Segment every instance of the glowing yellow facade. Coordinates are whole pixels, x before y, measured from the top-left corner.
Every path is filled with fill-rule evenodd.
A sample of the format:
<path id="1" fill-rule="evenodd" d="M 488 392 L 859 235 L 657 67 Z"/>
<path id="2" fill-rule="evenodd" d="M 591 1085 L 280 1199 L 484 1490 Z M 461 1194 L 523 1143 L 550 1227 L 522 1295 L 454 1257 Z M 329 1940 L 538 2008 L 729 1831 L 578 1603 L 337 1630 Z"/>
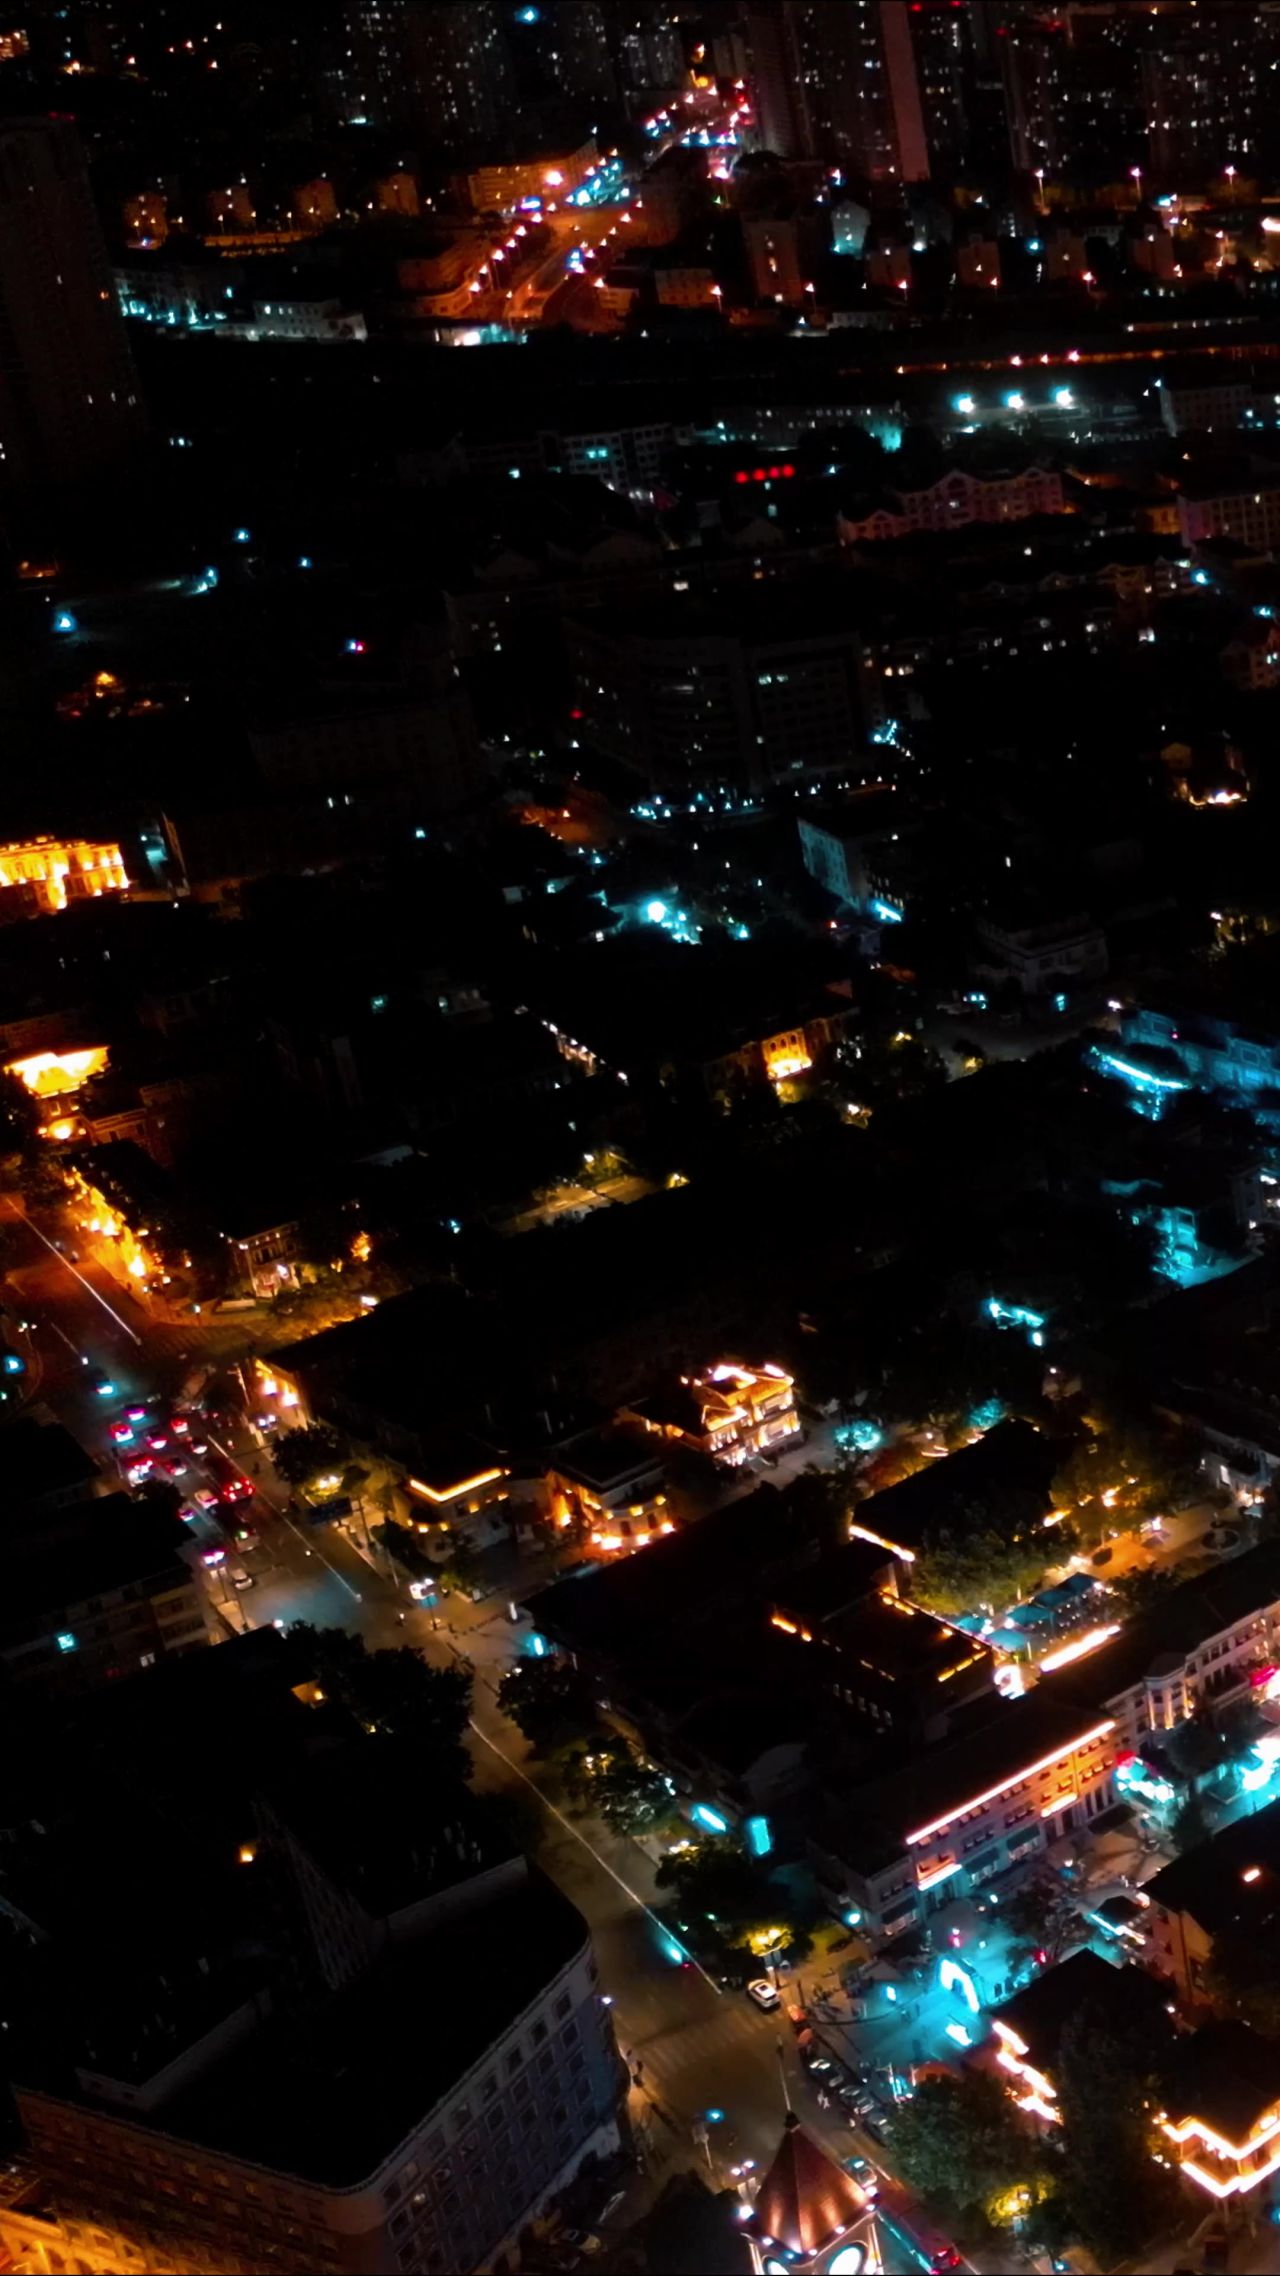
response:
<path id="1" fill-rule="evenodd" d="M 42 911 L 53 912 L 64 910 L 69 899 L 99 897 L 106 892 L 127 890 L 128 882 L 120 849 L 116 844 L 57 839 L 50 837 L 0 847 L 0 888 L 32 886 Z"/>
<path id="2" fill-rule="evenodd" d="M 7 1063 L 4 1071 L 22 1082 L 33 1095 L 42 1100 L 63 1097 L 79 1089 L 82 1084 L 105 1069 L 108 1059 L 107 1046 L 68 1051 L 44 1051 Z"/>

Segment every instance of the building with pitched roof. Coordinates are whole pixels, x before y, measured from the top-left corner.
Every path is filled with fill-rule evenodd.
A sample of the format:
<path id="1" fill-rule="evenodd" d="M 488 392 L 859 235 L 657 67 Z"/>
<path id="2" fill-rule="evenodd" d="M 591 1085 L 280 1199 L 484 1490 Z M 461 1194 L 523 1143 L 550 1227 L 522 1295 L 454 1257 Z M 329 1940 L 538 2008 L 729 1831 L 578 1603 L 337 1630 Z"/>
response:
<path id="1" fill-rule="evenodd" d="M 744 2225 L 757 2272 L 782 2266 L 800 2276 L 836 2276 L 839 2270 L 873 2270 L 882 2265 L 874 2206 L 856 2180 L 805 2130 L 795 2112 L 788 2108 L 781 2142 L 761 2181 L 750 2220 Z"/>

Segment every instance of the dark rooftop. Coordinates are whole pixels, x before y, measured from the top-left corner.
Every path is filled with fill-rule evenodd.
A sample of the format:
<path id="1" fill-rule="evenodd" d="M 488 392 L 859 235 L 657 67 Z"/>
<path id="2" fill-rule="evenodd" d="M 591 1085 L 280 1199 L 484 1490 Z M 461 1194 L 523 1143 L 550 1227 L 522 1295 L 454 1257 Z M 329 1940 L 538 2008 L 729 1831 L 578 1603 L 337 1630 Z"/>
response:
<path id="1" fill-rule="evenodd" d="M 30 1412 L 5 1424 L 0 1433 L 0 1477 L 5 1501 L 10 1509 L 77 1488 L 87 1489 L 98 1474 L 97 1463 L 62 1424 Z"/>
<path id="2" fill-rule="evenodd" d="M 1176 2125 L 1190 2118 L 1202 2119 L 1232 2144 L 1244 2144 L 1263 2117 L 1280 2103 L 1280 2045 L 1235 2018 L 1209 2022 L 1180 2043 L 1166 2075 L 1166 2114 Z"/>
<path id="3" fill-rule="evenodd" d="M 1046 1515 L 1051 1505 L 1050 1487 L 1059 1461 L 1058 1450 L 1029 1423 L 1016 1419 L 1000 1422 L 979 1440 L 870 1497 L 856 1511 L 857 1521 L 884 1539 L 914 1551 L 920 1548 L 929 1534 L 972 1521 L 972 1514 L 990 1494 L 1025 1494 L 1030 1515 Z"/>
<path id="4" fill-rule="evenodd" d="M 1053 2079 L 1062 2038 L 1067 2025 L 1083 2012 L 1095 2008 L 1100 2020 L 1115 2030 L 1137 2029 L 1173 2035 L 1163 1986 L 1135 1967 L 1115 1967 L 1087 1947 L 1054 1966 L 991 2011 L 993 2019 L 1007 2023 L 1025 2044 L 1031 2065 Z"/>
<path id="5" fill-rule="evenodd" d="M 165 2132 L 338 2188 L 361 2184 L 390 2156 L 411 2128 L 527 2009 L 550 1979 L 586 1949 L 588 1929 L 579 1912 L 549 1882 L 532 1872 L 527 1882 L 496 1900 L 450 1918 L 446 1966 L 437 1955 L 410 1947 L 341 1996 L 312 2013 L 275 2017 L 161 2112 Z"/>
<path id="6" fill-rule="evenodd" d="M 372 1742 L 362 1737 L 346 1748 L 305 1764 L 293 1763 L 271 1796 L 272 1808 L 330 1880 L 350 1894 L 372 1918 L 387 1918 L 491 1868 L 519 1861 L 487 1804 L 458 1784 L 446 1783 L 433 1795 L 415 1770 L 411 1750 L 385 1737 Z M 412 1789 L 415 1807 L 406 1813 L 403 1796 Z"/>
<path id="7" fill-rule="evenodd" d="M 56 1614 L 132 1584 L 153 1581 L 174 1589 L 191 1579 L 179 1552 L 185 1538 L 180 1524 L 121 1493 L 97 1499 L 86 1506 L 87 1523 L 70 1533 L 64 1526 L 46 1548 L 27 1543 L 5 1572 L 1 1634 L 16 1622 Z"/>
<path id="8" fill-rule="evenodd" d="M 585 1433 L 559 1448 L 550 1459 L 557 1471 L 599 1493 L 644 1476 L 660 1477 L 663 1466 L 662 1449 L 651 1439 L 623 1429 L 607 1429 Z"/>
<path id="9" fill-rule="evenodd" d="M 1276 1800 L 1249 1816 L 1234 1821 L 1163 1868 L 1144 1888 L 1151 1902 L 1173 1912 L 1186 1912 L 1210 1935 L 1237 1923 L 1273 1932 L 1280 1910 L 1280 1800 Z"/>

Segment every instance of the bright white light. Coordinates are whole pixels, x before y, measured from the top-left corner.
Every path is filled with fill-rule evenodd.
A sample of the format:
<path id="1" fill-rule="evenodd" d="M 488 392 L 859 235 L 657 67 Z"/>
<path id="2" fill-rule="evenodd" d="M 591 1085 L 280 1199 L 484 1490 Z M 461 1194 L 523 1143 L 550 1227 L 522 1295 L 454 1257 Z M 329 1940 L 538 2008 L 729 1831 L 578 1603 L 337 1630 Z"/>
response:
<path id="1" fill-rule="evenodd" d="M 1063 387 L 1055 390 L 1053 401 L 1058 408 L 1074 408 L 1074 399 L 1070 387 Z"/>
<path id="2" fill-rule="evenodd" d="M 661 900 L 655 899 L 646 904 L 644 914 L 647 921 L 654 924 L 663 924 L 668 914 L 667 905 Z"/>

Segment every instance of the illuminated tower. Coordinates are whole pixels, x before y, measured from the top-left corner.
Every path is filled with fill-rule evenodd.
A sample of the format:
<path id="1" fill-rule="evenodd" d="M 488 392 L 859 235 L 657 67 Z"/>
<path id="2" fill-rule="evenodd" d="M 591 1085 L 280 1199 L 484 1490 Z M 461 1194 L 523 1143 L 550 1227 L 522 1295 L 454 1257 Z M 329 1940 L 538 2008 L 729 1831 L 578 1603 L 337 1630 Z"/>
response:
<path id="1" fill-rule="evenodd" d="M 762 2179 L 751 2215 L 744 2228 L 757 2276 L 773 2276 L 773 2271 L 785 2271 L 785 2276 L 870 2276 L 884 2267 L 874 2206 L 857 2181 L 808 2134 L 793 2109 L 787 2108 L 783 2135 L 773 2160 Z"/>

